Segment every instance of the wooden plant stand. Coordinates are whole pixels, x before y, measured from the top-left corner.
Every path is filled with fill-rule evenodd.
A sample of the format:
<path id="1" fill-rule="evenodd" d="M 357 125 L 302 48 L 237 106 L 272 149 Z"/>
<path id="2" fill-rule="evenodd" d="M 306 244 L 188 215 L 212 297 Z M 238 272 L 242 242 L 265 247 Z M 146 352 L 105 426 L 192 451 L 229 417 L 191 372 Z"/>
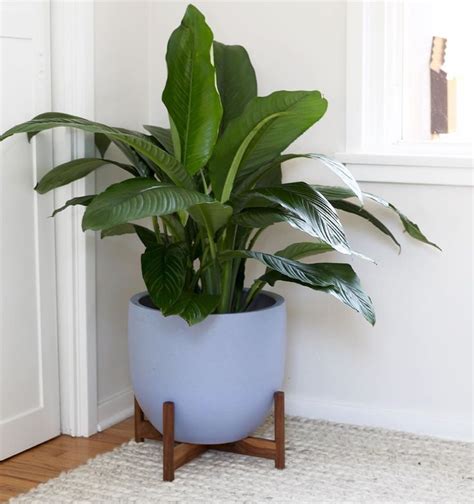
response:
<path id="1" fill-rule="evenodd" d="M 174 474 L 177 469 L 210 449 L 270 459 L 274 460 L 276 469 L 285 469 L 285 432 L 284 409 L 284 392 L 279 391 L 274 393 L 274 440 L 253 437 L 249 437 L 232 443 L 209 445 L 204 445 L 175 442 L 174 429 L 174 402 L 167 402 L 163 403 L 163 434 L 158 431 L 146 418 L 135 398 L 135 442 L 142 442 L 146 439 L 163 440 L 163 481 L 174 481 Z"/>

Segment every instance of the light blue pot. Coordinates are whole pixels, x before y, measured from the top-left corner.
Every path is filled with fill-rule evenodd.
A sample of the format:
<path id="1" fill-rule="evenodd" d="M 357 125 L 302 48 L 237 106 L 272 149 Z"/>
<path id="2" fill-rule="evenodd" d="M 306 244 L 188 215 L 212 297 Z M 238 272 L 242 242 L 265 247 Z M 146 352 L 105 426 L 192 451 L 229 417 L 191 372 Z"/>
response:
<path id="1" fill-rule="evenodd" d="M 243 313 L 210 315 L 206 320 L 191 327 L 178 316 L 164 317 L 159 311 L 146 305 L 147 293 L 142 293 L 132 296 L 129 307 L 129 353 L 131 377 L 135 396 L 149 421 L 162 433 L 162 406 L 165 401 L 175 402 L 175 437 L 177 441 L 201 444 L 211 444 L 232 442 L 249 436 L 264 421 L 272 406 L 274 392 L 281 389 L 283 383 L 286 345 L 286 308 L 284 298 L 266 291 L 257 298 L 253 311 Z"/>

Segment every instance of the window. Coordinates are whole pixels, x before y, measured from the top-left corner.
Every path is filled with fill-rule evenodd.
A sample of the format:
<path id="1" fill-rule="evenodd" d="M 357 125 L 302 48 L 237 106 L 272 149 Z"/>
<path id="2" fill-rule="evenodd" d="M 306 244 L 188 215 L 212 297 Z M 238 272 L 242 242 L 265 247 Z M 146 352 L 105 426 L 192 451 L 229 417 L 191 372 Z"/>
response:
<path id="1" fill-rule="evenodd" d="M 471 56 L 472 36 L 470 3 L 451 0 L 418 1 L 414 0 L 396 1 L 348 1 L 347 24 L 347 117 L 346 152 L 340 156 L 342 162 L 383 164 L 383 156 L 393 165 L 412 165 L 447 166 L 465 169 L 471 167 L 470 159 L 474 131 L 472 116 L 474 87 Z M 463 171 L 463 180 L 471 185 L 472 172 Z M 434 124 L 445 113 L 446 124 Z M 433 62 L 433 50 L 437 59 Z"/>
<path id="2" fill-rule="evenodd" d="M 402 142 L 446 142 L 469 143 L 473 136 L 474 84 L 473 80 L 472 47 L 472 18 L 461 5 L 444 0 L 428 2 L 404 2 L 401 7 L 403 11 L 403 33 L 402 37 L 403 49 L 403 76 L 402 99 L 403 105 Z"/>

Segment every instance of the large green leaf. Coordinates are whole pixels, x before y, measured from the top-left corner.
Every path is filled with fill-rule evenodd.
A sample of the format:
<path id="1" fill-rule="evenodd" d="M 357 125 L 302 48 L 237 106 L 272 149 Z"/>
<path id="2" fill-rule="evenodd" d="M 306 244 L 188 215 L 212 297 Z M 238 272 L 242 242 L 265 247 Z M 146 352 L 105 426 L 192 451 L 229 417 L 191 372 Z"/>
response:
<path id="1" fill-rule="evenodd" d="M 214 235 L 217 230 L 226 225 L 232 215 L 233 210 L 231 206 L 221 204 L 221 203 L 215 201 L 213 202 L 201 203 L 188 208 L 188 211 L 192 218 L 200 225 L 205 227 L 210 235 Z"/>
<path id="2" fill-rule="evenodd" d="M 265 178 L 283 163 L 290 160 L 301 158 L 311 159 L 319 161 L 328 168 L 342 180 L 352 192 L 352 196 L 357 196 L 362 203 L 363 199 L 362 192 L 357 182 L 351 173 L 344 164 L 334 159 L 318 153 L 308 153 L 306 154 L 285 154 L 278 157 L 270 163 L 257 168 L 253 173 L 247 175 L 245 178 L 241 177 L 236 181 L 236 187 L 240 191 L 252 188 L 257 182 L 259 186 L 264 186 Z"/>
<path id="3" fill-rule="evenodd" d="M 67 162 L 57 166 L 44 175 L 35 188 L 41 195 L 51 190 L 68 184 L 84 177 L 98 168 L 109 164 L 118 166 L 135 176 L 139 175 L 132 166 L 110 160 L 95 158 L 83 158 Z"/>
<path id="4" fill-rule="evenodd" d="M 222 202 L 226 202 L 230 198 L 233 188 L 235 179 L 245 155 L 253 142 L 257 139 L 259 134 L 272 122 L 278 117 L 283 115 L 285 113 L 281 112 L 280 113 L 276 113 L 262 119 L 248 135 L 240 145 L 232 161 L 225 180 L 220 198 Z M 211 174 L 211 181 L 212 179 L 212 172 Z"/>
<path id="5" fill-rule="evenodd" d="M 108 237 L 115 236 L 120 236 L 126 234 L 131 234 L 135 233 L 135 229 L 133 224 L 129 223 L 122 223 L 124 224 L 119 224 L 109 228 L 102 230 L 100 235 L 101 239 Z M 155 241 L 156 243 L 156 238 Z"/>
<path id="6" fill-rule="evenodd" d="M 396 212 L 399 216 L 405 231 L 413 238 L 417 240 L 430 245 L 436 248 L 441 251 L 443 250 L 437 245 L 433 242 L 429 241 L 429 240 L 422 232 L 417 224 L 413 222 L 405 215 L 392 205 L 389 207 Z"/>
<path id="7" fill-rule="evenodd" d="M 123 135 L 117 138 L 132 147 L 138 152 L 153 162 L 178 186 L 190 189 L 194 188 L 194 183 L 191 177 L 181 164 L 171 155 L 151 142 L 147 140 L 127 135 Z M 113 135 L 111 138 L 115 138 Z"/>
<path id="8" fill-rule="evenodd" d="M 312 288 L 313 290 L 325 292 L 335 297 L 356 311 L 362 314 L 367 321 L 373 326 L 376 321 L 375 312 L 370 298 L 361 287 L 359 279 L 350 265 L 342 263 L 318 263 L 311 265 L 318 275 L 321 286 L 314 284 L 305 283 L 276 271 L 272 271 L 263 275 L 262 280 L 272 285 L 279 281 L 285 281 L 294 283 Z M 327 287 L 323 286 L 327 283 Z"/>
<path id="9" fill-rule="evenodd" d="M 42 113 L 35 116 L 32 120 L 42 120 L 46 121 L 52 119 L 80 119 L 80 117 L 69 114 L 58 112 L 45 112 L 47 113 Z M 32 130 L 27 132 L 28 143 L 32 141 L 31 140 L 40 130 L 36 131 Z M 2 141 L 4 135 L 6 138 L 6 133 L 0 137 L 0 141 Z M 17 127 L 15 126 L 8 130 L 9 131 L 13 130 Z M 106 147 L 104 145 L 100 147 Z"/>
<path id="10" fill-rule="evenodd" d="M 168 153 L 173 155 L 173 145 L 171 133 L 170 129 L 165 128 L 156 126 L 147 125 L 142 126 L 153 136 Z"/>
<path id="11" fill-rule="evenodd" d="M 154 173 L 158 173 L 160 180 L 164 180 L 163 175 L 163 171 L 156 164 L 151 162 L 147 157 L 139 153 L 129 145 L 116 139 L 112 140 L 106 137 L 109 141 L 114 143 L 132 163 L 136 168 L 140 176 L 147 177 L 152 177 Z M 127 135 L 137 137 L 149 141 L 155 137 L 145 135 L 144 133 L 128 129 L 119 127 L 116 128 L 119 132 Z M 103 149 L 105 146 L 105 142 L 102 147 Z"/>
<path id="12" fill-rule="evenodd" d="M 142 273 L 145 284 L 152 300 L 156 306 L 164 311 L 171 306 L 177 301 L 183 290 L 185 282 L 186 274 L 187 255 L 185 247 L 181 244 L 177 244 L 163 245 L 157 244 L 146 248 L 141 258 Z"/>
<path id="13" fill-rule="evenodd" d="M 376 217 L 371 213 L 359 205 L 347 201 L 341 200 L 335 200 L 331 202 L 335 208 L 358 216 L 367 220 L 383 233 L 390 237 L 397 246 L 401 249 L 401 245 L 400 244 L 390 230 Z"/>
<path id="14" fill-rule="evenodd" d="M 432 242 L 423 234 L 418 225 L 413 222 L 396 207 L 392 204 L 379 196 L 367 192 L 363 192 L 363 197 L 373 201 L 395 212 L 399 218 L 406 232 L 413 238 L 441 250 L 439 246 Z M 312 187 L 323 194 L 328 200 L 332 201 L 342 199 L 347 199 L 354 196 L 345 187 L 329 186 L 323 186 L 313 185 Z"/>
<path id="15" fill-rule="evenodd" d="M 139 155 L 133 148 L 123 142 L 115 139 L 113 142 L 118 148 L 127 158 L 136 169 L 141 177 L 152 177 L 154 171 L 161 177 L 162 173 L 155 170 L 151 170 L 146 161 L 144 157 Z M 105 137 L 107 138 L 112 142 L 109 137 Z"/>
<path id="16" fill-rule="evenodd" d="M 128 223 L 123 223 L 101 231 L 101 238 L 120 235 L 136 233 L 142 243 L 145 247 L 149 247 L 157 244 L 157 238 L 155 232 L 146 227 L 140 225 Z"/>
<path id="17" fill-rule="evenodd" d="M 247 208 L 238 213 L 233 216 L 233 222 L 241 226 L 249 228 L 264 228 L 279 222 L 287 222 L 289 212 L 277 207 L 275 208 L 255 207 L 257 208 Z"/>
<path id="18" fill-rule="evenodd" d="M 61 207 L 57 209 L 56 208 L 51 216 L 52 217 L 54 217 L 57 213 L 61 212 L 70 206 L 80 205 L 83 206 L 88 206 L 96 196 L 97 195 L 85 195 L 87 196 L 76 197 L 69 200 Z"/>
<path id="19" fill-rule="evenodd" d="M 338 263 L 324 263 L 306 264 L 279 256 L 253 251 L 235 251 L 227 253 L 224 257 L 243 257 L 256 259 L 272 270 L 261 277 L 261 280 L 272 285 L 279 280 L 290 281 L 329 293 L 350 307 L 359 312 L 373 325 L 375 321 L 375 315 L 371 300 L 363 290 L 356 274 L 350 265 Z"/>
<path id="20" fill-rule="evenodd" d="M 326 198 L 307 184 L 302 182 L 296 182 L 274 187 L 255 189 L 243 195 L 243 199 L 262 198 L 280 206 L 288 211 L 285 213 L 286 221 L 292 226 L 320 239 L 341 253 L 348 254 L 352 253 L 347 241 L 342 225 L 336 212 Z"/>
<path id="21" fill-rule="evenodd" d="M 193 325 L 203 320 L 216 309 L 220 299 L 220 295 L 201 294 L 190 292 L 183 292 L 176 302 L 169 308 L 164 311 L 164 315 L 171 315 L 175 314 L 180 316 L 187 321 L 189 325 Z"/>
<path id="22" fill-rule="evenodd" d="M 170 116 L 171 128 L 176 131 L 173 139 L 175 155 L 191 174 L 195 174 L 206 164 L 210 157 L 217 138 L 222 114 L 222 108 L 215 80 L 215 69 L 212 63 L 211 55 L 213 40 L 213 35 L 202 14 L 194 6 L 189 5 L 180 26 L 174 31 L 169 39 L 166 58 L 168 70 L 168 76 L 162 99 Z"/>
<path id="23" fill-rule="evenodd" d="M 150 176 L 152 172 L 140 158 L 140 156 L 129 146 L 124 143 L 117 140 L 118 139 L 113 140 L 102 133 L 94 133 L 94 138 L 95 144 L 102 158 L 104 157 L 111 143 L 114 143 L 123 153 L 135 167 L 140 176 Z M 76 116 L 58 112 L 50 112 L 37 115 L 32 119 L 39 120 L 64 119 L 76 121 L 91 122 Z M 147 138 L 142 133 L 122 128 L 113 128 L 122 133 Z M 40 130 L 36 131 L 31 131 L 27 133 L 29 142 Z"/>
<path id="24" fill-rule="evenodd" d="M 179 210 L 185 210 L 195 204 L 209 201 L 209 197 L 196 191 L 185 189 L 169 184 L 162 183 L 151 179 L 135 178 L 112 185 L 94 199 L 85 212 L 82 225 L 84 229 L 105 229 L 116 225 L 145 217 L 171 214 Z"/>
<path id="25" fill-rule="evenodd" d="M 338 176 L 361 202 L 363 201 L 363 194 L 359 185 L 349 169 L 342 163 L 334 159 L 318 153 L 310 153 L 306 154 L 288 154 L 286 159 L 304 158 L 316 160 L 320 161 L 325 166 Z"/>
<path id="26" fill-rule="evenodd" d="M 393 211 L 398 215 L 406 232 L 413 238 L 417 240 L 430 245 L 440 250 L 442 249 L 436 244 L 430 241 L 422 232 L 417 224 L 413 222 L 397 208 L 392 204 L 380 197 L 371 193 L 364 193 L 364 196 Z"/>
<path id="27" fill-rule="evenodd" d="M 276 162 L 271 164 L 271 168 L 265 171 L 265 172 L 258 180 L 255 185 L 255 187 L 269 187 L 283 184 L 282 183 L 282 168 L 281 163 Z M 248 187 L 253 188 L 253 185 Z"/>
<path id="28" fill-rule="evenodd" d="M 274 255 L 294 260 L 298 260 L 307 257 L 323 253 L 335 251 L 331 246 L 321 242 L 298 242 L 292 244 L 281 250 L 277 251 Z"/>
<path id="29" fill-rule="evenodd" d="M 327 102 L 318 91 L 278 91 L 268 96 L 253 98 L 247 105 L 240 116 L 231 121 L 218 141 L 209 165 L 212 185 L 216 197 L 224 201 L 229 195 L 237 175 L 245 177 L 259 166 L 271 162 L 299 136 L 323 116 L 327 108 Z M 225 185 L 227 194 L 223 195 Z"/>
<path id="30" fill-rule="evenodd" d="M 322 194 L 330 201 L 341 199 L 353 198 L 355 195 L 352 190 L 351 190 L 346 187 L 334 186 L 312 185 L 310 186 Z"/>
<path id="31" fill-rule="evenodd" d="M 39 117 L 18 125 L 5 132 L 0 138 L 1 141 L 10 136 L 17 133 L 30 133 L 34 134 L 41 131 L 57 127 L 69 127 L 92 133 L 99 133 L 116 142 L 119 147 L 125 145 L 133 148 L 131 152 L 125 151 L 138 166 L 140 164 L 136 157 L 135 151 L 144 156 L 154 163 L 176 184 L 182 187 L 193 188 L 194 184 L 190 175 L 178 161 L 164 150 L 160 148 L 143 134 L 137 134 L 128 130 L 122 130 L 118 128 L 112 128 L 105 125 L 74 116 L 69 116 L 65 114 L 59 114 L 56 116 L 51 113 L 45 118 Z"/>
<path id="32" fill-rule="evenodd" d="M 214 41 L 214 63 L 216 68 L 217 84 L 223 107 L 223 115 L 221 125 L 222 132 L 230 121 L 240 115 L 247 104 L 251 99 L 257 96 L 257 82 L 255 72 L 246 49 L 238 45 L 227 45 Z"/>

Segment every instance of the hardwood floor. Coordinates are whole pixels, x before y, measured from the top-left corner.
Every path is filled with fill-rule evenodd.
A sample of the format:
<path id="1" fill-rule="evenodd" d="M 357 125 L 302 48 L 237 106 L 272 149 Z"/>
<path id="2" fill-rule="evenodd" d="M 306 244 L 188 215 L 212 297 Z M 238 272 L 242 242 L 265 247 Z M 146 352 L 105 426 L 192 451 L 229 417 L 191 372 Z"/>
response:
<path id="1" fill-rule="evenodd" d="M 41 483 L 57 476 L 62 472 L 76 467 L 84 463 L 89 459 L 101 453 L 109 451 L 134 437 L 133 430 L 133 419 L 131 418 L 89 438 L 78 438 L 62 435 L 24 452 L 10 458 L 0 463 L 0 501 L 5 502 L 11 497 L 27 491 Z"/>

